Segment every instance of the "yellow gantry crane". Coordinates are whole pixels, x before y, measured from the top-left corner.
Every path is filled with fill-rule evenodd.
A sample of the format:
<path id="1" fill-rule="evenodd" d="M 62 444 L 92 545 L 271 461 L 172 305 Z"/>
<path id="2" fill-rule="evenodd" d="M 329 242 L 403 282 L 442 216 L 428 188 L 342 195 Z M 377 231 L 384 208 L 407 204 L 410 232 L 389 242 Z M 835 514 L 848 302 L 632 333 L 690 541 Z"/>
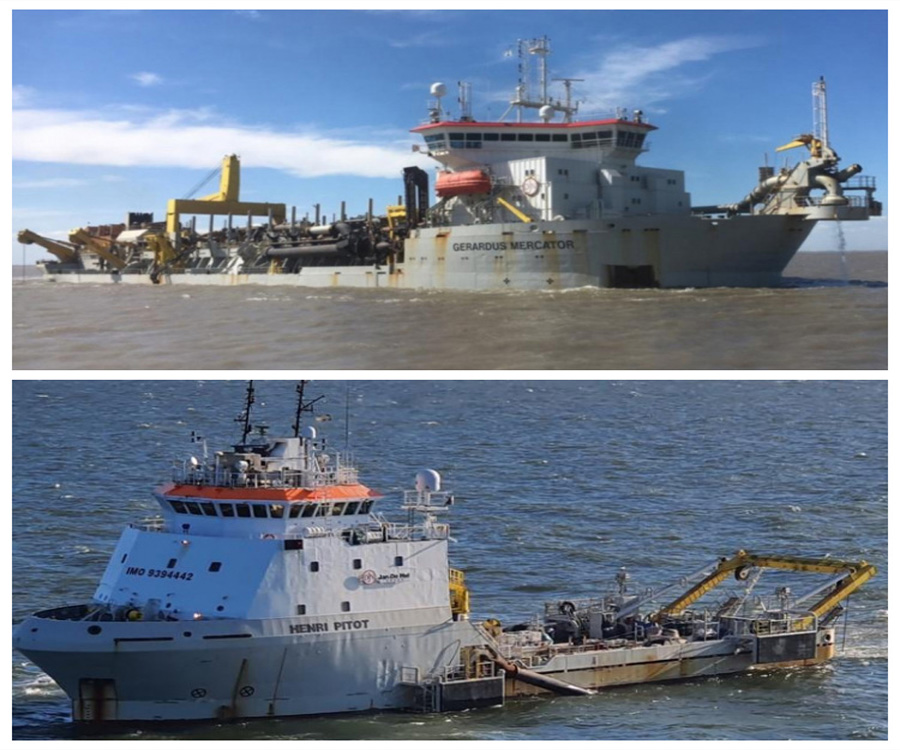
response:
<path id="1" fill-rule="evenodd" d="M 213 215 L 260 216 L 272 216 L 273 222 L 280 223 L 286 219 L 286 208 L 284 203 L 263 203 L 243 202 L 239 201 L 240 177 L 240 164 L 238 156 L 233 154 L 224 157 L 222 164 L 219 191 L 198 199 L 169 199 L 167 207 L 166 231 L 171 237 L 179 232 L 181 214 Z"/>
<path id="2" fill-rule="evenodd" d="M 710 591 L 718 586 L 732 573 L 737 580 L 746 580 L 752 568 L 768 568 L 804 572 L 826 573 L 830 574 L 847 573 L 844 577 L 807 610 L 817 618 L 824 616 L 876 574 L 877 568 L 865 561 L 851 562 L 825 558 L 807 558 L 792 556 L 757 555 L 740 550 L 734 557 L 721 559 L 715 570 L 685 593 L 659 610 L 657 617 L 665 615 L 678 615 Z"/>

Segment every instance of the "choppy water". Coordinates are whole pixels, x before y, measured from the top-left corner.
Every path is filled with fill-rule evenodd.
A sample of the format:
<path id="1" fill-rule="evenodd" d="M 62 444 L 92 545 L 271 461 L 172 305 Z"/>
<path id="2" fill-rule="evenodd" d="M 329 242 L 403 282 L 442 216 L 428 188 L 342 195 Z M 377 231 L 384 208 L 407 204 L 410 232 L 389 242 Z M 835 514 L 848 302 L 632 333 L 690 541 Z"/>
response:
<path id="1" fill-rule="evenodd" d="M 350 384 L 351 443 L 365 481 L 387 495 L 382 509 L 390 515 L 416 471 L 428 465 L 443 472 L 446 487 L 455 492 L 453 563 L 467 572 L 476 617 L 496 616 L 515 623 L 535 612 L 545 598 L 594 595 L 605 590 L 620 565 L 628 565 L 635 587 L 662 585 L 740 547 L 756 551 L 868 559 L 879 567 L 879 575 L 852 598 L 844 648 L 827 666 L 677 683 L 616 688 L 588 698 L 530 699 L 495 709 L 432 716 L 393 714 L 176 726 L 77 731 L 67 723 L 68 702 L 56 686 L 17 653 L 12 655 L 13 731 L 16 738 L 403 739 L 887 739 L 887 387 L 885 382 L 610 381 L 382 381 Z M 14 383 L 13 486 L 13 616 L 16 621 L 36 609 L 90 597 L 124 524 L 156 512 L 149 488 L 167 477 L 171 461 L 190 455 L 189 430 L 196 429 L 216 447 L 234 438 L 244 384 L 238 381 L 21 381 Z M 293 383 L 257 381 L 258 418 L 286 430 L 292 419 Z M 335 420 L 321 424 L 336 445 L 343 445 L 344 382 L 315 382 Z"/>
<path id="2" fill-rule="evenodd" d="M 343 289 L 306 289 L 286 287 L 173 287 L 48 284 L 15 276 L 13 287 L 13 364 L 16 369 L 350 369 L 354 370 L 417 369 L 882 369 L 887 367 L 887 253 L 800 253 L 786 271 L 786 287 L 763 289 L 624 290 L 587 288 L 562 292 L 481 292 Z"/>

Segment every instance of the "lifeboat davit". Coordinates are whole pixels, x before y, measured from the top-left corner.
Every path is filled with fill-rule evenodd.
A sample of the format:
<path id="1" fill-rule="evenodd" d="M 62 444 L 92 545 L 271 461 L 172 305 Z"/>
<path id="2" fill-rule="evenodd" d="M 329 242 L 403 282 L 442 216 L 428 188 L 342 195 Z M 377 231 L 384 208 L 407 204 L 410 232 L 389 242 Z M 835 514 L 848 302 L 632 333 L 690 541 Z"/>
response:
<path id="1" fill-rule="evenodd" d="M 486 173 L 480 170 L 468 170 L 459 172 L 439 172 L 435 186 L 436 194 L 440 197 L 451 197 L 461 195 L 488 194 L 491 190 L 491 179 Z"/>

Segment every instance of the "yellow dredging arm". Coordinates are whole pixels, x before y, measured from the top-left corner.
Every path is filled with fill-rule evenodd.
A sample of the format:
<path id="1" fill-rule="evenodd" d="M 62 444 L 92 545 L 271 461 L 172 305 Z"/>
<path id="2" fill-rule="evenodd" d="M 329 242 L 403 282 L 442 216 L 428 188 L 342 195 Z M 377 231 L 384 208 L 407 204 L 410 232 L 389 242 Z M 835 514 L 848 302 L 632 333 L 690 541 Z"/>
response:
<path id="1" fill-rule="evenodd" d="M 69 235 L 69 239 L 72 243 L 83 246 L 89 251 L 99 256 L 109 263 L 112 268 L 121 269 L 127 265 L 124 259 L 123 259 L 112 252 L 112 246 L 114 243 L 111 239 L 98 237 L 93 237 L 86 232 L 82 227 L 71 231 Z"/>
<path id="2" fill-rule="evenodd" d="M 864 561 L 850 562 L 827 558 L 806 558 L 790 556 L 756 555 L 740 550 L 734 557 L 721 559 L 715 570 L 684 594 L 659 610 L 658 616 L 679 614 L 711 590 L 718 587 L 732 572 L 737 580 L 746 580 L 752 567 L 835 574 L 846 572 L 845 576 L 821 598 L 807 609 L 820 619 L 877 573 L 876 567 Z"/>
<path id="3" fill-rule="evenodd" d="M 49 239 L 27 229 L 18 232 L 18 241 L 23 244 L 35 244 L 47 250 L 57 256 L 61 262 L 76 262 L 78 258 L 77 248 L 71 245 L 57 241 Z"/>

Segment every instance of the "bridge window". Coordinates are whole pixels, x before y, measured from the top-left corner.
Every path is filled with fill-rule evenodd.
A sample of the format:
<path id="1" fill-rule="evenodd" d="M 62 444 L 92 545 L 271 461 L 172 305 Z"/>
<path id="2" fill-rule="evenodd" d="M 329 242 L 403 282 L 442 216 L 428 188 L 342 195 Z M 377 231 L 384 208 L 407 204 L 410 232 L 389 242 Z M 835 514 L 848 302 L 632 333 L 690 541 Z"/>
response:
<path id="1" fill-rule="evenodd" d="M 220 506 L 220 512 L 223 517 L 235 517 L 235 511 L 233 505 L 229 503 L 221 503 Z"/>
<path id="2" fill-rule="evenodd" d="M 483 136 L 484 141 L 496 141 L 500 140 L 500 133 L 484 133 Z"/>
<path id="3" fill-rule="evenodd" d="M 552 142 L 568 142 L 568 134 L 562 133 L 564 134 L 552 134 Z"/>
<path id="4" fill-rule="evenodd" d="M 534 141 L 534 133 L 519 133 L 517 140 L 520 141 L 527 141 L 529 142 Z"/>
<path id="5" fill-rule="evenodd" d="M 289 517 L 293 519 L 299 517 L 300 513 L 304 506 L 304 504 L 300 503 L 294 503 L 290 505 L 289 513 Z"/>
<path id="6" fill-rule="evenodd" d="M 206 502 L 199 504 L 204 514 L 208 516 L 217 516 L 216 508 L 214 503 Z"/>
<path id="7" fill-rule="evenodd" d="M 284 506 L 280 504 L 273 504 L 269 506 L 270 517 L 279 519 L 283 518 L 284 514 Z"/>
<path id="8" fill-rule="evenodd" d="M 316 504 L 312 503 L 306 503 L 303 508 L 301 516 L 305 518 L 312 517 L 315 513 L 317 509 Z"/>
<path id="9" fill-rule="evenodd" d="M 369 500 L 363 502 L 360 509 L 360 514 L 369 514 L 371 510 L 372 505 L 374 501 Z"/>
<path id="10" fill-rule="evenodd" d="M 350 501 L 347 505 L 346 515 L 353 515 L 357 514 L 359 509 L 360 503 L 357 501 Z"/>
<path id="11" fill-rule="evenodd" d="M 184 503 L 181 501 L 174 500 L 169 502 L 172 508 L 176 513 L 183 514 L 188 513 Z"/>
<path id="12" fill-rule="evenodd" d="M 339 516 L 343 514 L 346 504 L 341 502 L 342 503 L 334 503 L 332 507 L 332 512 L 331 514 L 335 516 Z"/>
<path id="13" fill-rule="evenodd" d="M 534 135 L 534 141 L 546 142 L 550 142 L 550 133 L 539 133 Z"/>
<path id="14" fill-rule="evenodd" d="M 247 518 L 251 517 L 251 513 L 249 504 L 244 503 L 240 503 L 235 506 L 237 516 L 243 518 Z"/>
<path id="15" fill-rule="evenodd" d="M 481 133 L 466 133 L 465 140 L 470 141 L 479 141 L 483 138 Z"/>
<path id="16" fill-rule="evenodd" d="M 252 504 L 252 511 L 254 518 L 268 518 L 267 509 L 266 505 L 256 504 Z"/>
<path id="17" fill-rule="evenodd" d="M 500 136 L 501 141 L 516 141 L 516 133 L 501 133 Z"/>
<path id="18" fill-rule="evenodd" d="M 198 503 L 194 502 L 186 502 L 185 504 L 187 508 L 189 513 L 193 515 L 202 515 L 202 512 Z"/>

